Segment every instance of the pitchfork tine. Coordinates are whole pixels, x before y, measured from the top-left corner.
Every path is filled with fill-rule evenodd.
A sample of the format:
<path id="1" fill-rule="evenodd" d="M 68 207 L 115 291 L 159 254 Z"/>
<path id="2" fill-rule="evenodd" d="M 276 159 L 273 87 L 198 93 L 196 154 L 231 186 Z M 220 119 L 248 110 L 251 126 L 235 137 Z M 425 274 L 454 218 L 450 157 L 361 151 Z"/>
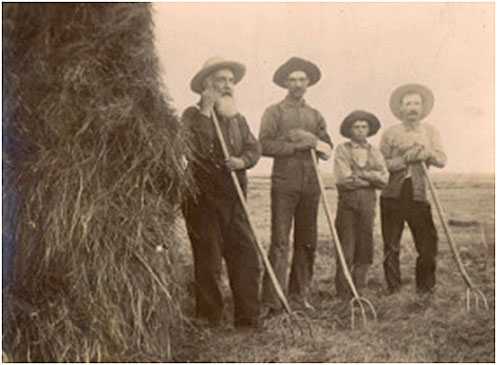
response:
<path id="1" fill-rule="evenodd" d="M 373 320 L 377 321 L 377 313 L 374 307 L 370 301 L 366 298 L 362 297 L 357 297 L 352 299 L 350 303 L 351 307 L 351 326 L 353 330 L 355 326 L 355 304 L 357 303 L 361 311 L 362 319 L 364 326 L 367 326 L 368 321 L 367 318 L 367 313 L 364 304 L 366 304 L 369 308 L 373 317 Z"/>
<path id="2" fill-rule="evenodd" d="M 489 311 L 489 307 L 488 302 L 484 294 L 481 290 L 474 288 L 475 289 L 467 288 L 466 293 L 466 309 L 469 313 L 471 310 L 471 306 L 472 300 L 470 299 L 474 298 L 475 308 L 478 311 L 481 307 L 480 303 L 483 303 L 483 308 Z"/>
<path id="3" fill-rule="evenodd" d="M 354 297 L 350 302 L 351 312 L 351 327 L 354 328 L 355 324 L 355 314 L 354 305 L 357 303 L 360 308 L 364 326 L 367 324 L 367 314 L 362 302 L 366 302 L 371 309 L 375 320 L 377 319 L 376 312 L 371 302 L 366 299 L 359 296 L 346 262 L 338 235 L 332 222 L 330 211 L 327 201 L 323 182 L 318 167 L 316 153 L 312 148 L 310 151 L 320 190 L 324 209 L 333 240 L 335 244 L 340 262 L 342 266 L 345 277 Z"/>

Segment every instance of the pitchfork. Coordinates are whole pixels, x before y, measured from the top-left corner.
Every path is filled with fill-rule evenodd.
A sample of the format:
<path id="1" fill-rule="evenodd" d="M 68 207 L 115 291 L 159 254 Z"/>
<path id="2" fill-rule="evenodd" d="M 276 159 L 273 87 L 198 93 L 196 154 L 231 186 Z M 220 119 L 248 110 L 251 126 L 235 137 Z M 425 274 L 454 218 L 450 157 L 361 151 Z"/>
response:
<path id="1" fill-rule="evenodd" d="M 313 337 L 312 328 L 308 320 L 303 313 L 292 310 L 275 274 L 271 264 L 264 249 L 256 237 L 256 232 L 249 215 L 248 208 L 245 198 L 235 171 L 231 171 L 231 177 L 235 187 L 249 226 L 253 236 L 255 245 L 262 260 L 265 268 L 276 293 L 284 308 L 287 314 L 287 317 L 281 317 L 281 325 L 289 327 L 291 336 L 295 338 L 295 332 L 292 323 L 296 325 L 301 335 L 305 333 L 304 329 L 307 329 L 310 337 Z M 212 119 L 215 127 L 217 136 L 219 140 L 225 159 L 228 160 L 230 156 L 216 115 L 213 109 L 211 111 Z"/>
<path id="2" fill-rule="evenodd" d="M 377 321 L 377 313 L 372 303 L 367 298 L 360 296 L 356 288 L 346 262 L 343 252 L 341 244 L 334 226 L 332 223 L 331 213 L 326 198 L 324 185 L 320 174 L 315 149 L 310 150 L 315 171 L 317 176 L 319 188 L 320 188 L 323 204 L 329 227 L 332 235 L 343 271 L 349 286 L 353 294 L 353 298 L 350 300 L 351 314 L 351 328 L 355 329 L 355 310 L 356 308 L 360 309 L 363 324 L 366 326 L 368 321 L 367 316 L 367 308 L 369 308 L 374 320 Z"/>
<path id="3" fill-rule="evenodd" d="M 467 287 L 466 292 L 466 311 L 470 311 L 473 300 L 477 311 L 480 307 L 480 298 L 485 309 L 489 310 L 488 302 L 482 291 L 475 286 L 464 267 L 458 250 L 453 239 L 442 207 L 440 203 L 436 189 L 428 173 L 426 165 L 423 161 L 421 165 L 438 213 L 441 222 L 452 252 L 460 272 Z"/>

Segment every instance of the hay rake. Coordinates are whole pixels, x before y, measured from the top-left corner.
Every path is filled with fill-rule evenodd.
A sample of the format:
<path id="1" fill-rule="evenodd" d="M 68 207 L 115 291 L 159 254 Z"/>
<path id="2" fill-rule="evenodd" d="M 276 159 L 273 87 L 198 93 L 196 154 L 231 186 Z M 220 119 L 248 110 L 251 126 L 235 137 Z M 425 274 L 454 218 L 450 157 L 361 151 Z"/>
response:
<path id="1" fill-rule="evenodd" d="M 338 253 L 339 259 L 343 269 L 345 277 L 352 292 L 353 296 L 349 303 L 351 311 L 351 328 L 354 329 L 356 324 L 356 310 L 359 309 L 363 325 L 367 327 L 368 320 L 368 308 L 375 322 L 377 319 L 377 313 L 372 303 L 367 298 L 360 296 L 356 288 L 346 262 L 338 236 L 332 221 L 330 210 L 326 198 L 324 186 L 317 162 L 316 150 L 310 149 L 313 164 L 317 177 L 319 186 L 321 193 L 323 205 L 330 230 Z"/>
<path id="2" fill-rule="evenodd" d="M 254 239 L 254 242 L 266 270 L 276 293 L 281 302 L 286 313 L 284 316 L 279 316 L 276 326 L 281 326 L 285 328 L 289 328 L 289 331 L 283 331 L 285 347 L 287 343 L 285 333 L 289 332 L 292 338 L 296 338 L 295 326 L 302 336 L 307 332 L 310 337 L 313 337 L 312 327 L 306 315 L 302 312 L 292 310 L 275 274 L 271 264 L 264 249 L 257 239 L 256 232 L 249 215 L 248 207 L 238 179 L 235 172 L 231 171 L 230 175 L 237 191 L 238 196 Z M 217 136 L 221 146 L 224 157 L 227 160 L 230 156 L 215 112 L 211 109 L 211 114 Z"/>
<path id="3" fill-rule="evenodd" d="M 465 303 L 467 312 L 471 312 L 472 304 L 473 302 L 476 310 L 480 309 L 482 304 L 484 309 L 489 310 L 488 302 L 482 291 L 475 286 L 468 274 L 461 259 L 459 252 L 454 242 L 442 207 L 435 187 L 428 173 L 426 165 L 423 161 L 421 165 L 434 202 L 441 222 L 454 258 L 457 264 L 459 270 L 467 287 L 465 293 L 466 299 Z"/>

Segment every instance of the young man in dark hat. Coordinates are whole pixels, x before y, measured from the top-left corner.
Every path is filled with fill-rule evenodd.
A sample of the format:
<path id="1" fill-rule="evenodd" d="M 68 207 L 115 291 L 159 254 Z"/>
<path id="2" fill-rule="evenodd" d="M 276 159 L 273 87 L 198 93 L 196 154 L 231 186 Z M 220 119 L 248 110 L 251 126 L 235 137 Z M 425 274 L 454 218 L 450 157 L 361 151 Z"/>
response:
<path id="1" fill-rule="evenodd" d="M 438 239 L 431 212 L 431 208 L 427 198 L 425 178 L 421 164 L 423 161 L 427 166 L 444 167 L 446 158 L 438 132 L 435 127 L 422 121 L 432 110 L 434 99 L 432 92 L 421 84 L 408 84 L 399 87 L 391 94 L 390 105 L 392 113 L 403 122 L 393 126 L 384 132 L 380 145 L 390 174 L 389 183 L 382 193 L 381 200 L 381 217 L 384 246 L 384 270 L 389 292 L 394 293 L 400 289 L 401 281 L 399 258 L 401 236 L 406 222 L 411 230 L 418 254 L 416 262 L 416 286 L 418 293 L 431 293 L 436 283 L 435 273 L 436 267 L 437 243 Z"/>
<path id="2" fill-rule="evenodd" d="M 234 86 L 241 80 L 245 73 L 245 66 L 239 63 L 212 57 L 191 81 L 191 89 L 201 96 L 199 104 L 185 109 L 182 119 L 192 146 L 193 158 L 188 164 L 198 189 L 198 194 L 187 198 L 183 205 L 183 211 L 194 257 L 196 308 L 197 316 L 206 319 L 214 325 L 221 321 L 223 313 L 223 300 L 221 281 L 222 258 L 224 257 L 233 294 L 235 313 L 235 327 L 256 327 L 258 323 L 261 268 L 253 237 L 230 174 L 234 170 L 245 195 L 247 187 L 246 171 L 257 163 L 261 154 L 260 145 L 252 134 L 244 117 L 237 111 L 234 96 Z M 216 114 L 231 157 L 225 161 L 212 118 L 212 112 Z"/>
<path id="3" fill-rule="evenodd" d="M 366 285 L 368 270 L 373 261 L 373 235 L 376 201 L 376 189 L 382 189 L 387 185 L 388 174 L 383 156 L 379 150 L 368 143 L 367 138 L 376 134 L 381 126 L 375 115 L 364 111 L 354 111 L 345 118 L 340 127 L 340 133 L 351 140 L 336 146 L 334 162 L 334 173 L 338 194 L 337 214 L 335 224 L 342 247 L 347 265 L 350 270 L 357 290 L 361 291 Z M 337 255 L 335 284 L 338 296 L 347 300 L 351 294 L 342 266 Z"/>
<path id="4" fill-rule="evenodd" d="M 308 87 L 317 83 L 322 75 L 319 69 L 315 64 L 301 58 L 293 57 L 279 67 L 272 80 L 279 86 L 289 91 L 284 100 L 267 108 L 263 114 L 259 137 L 263 155 L 274 158 L 271 182 L 271 244 L 269 252 L 269 258 L 283 290 L 287 291 L 287 279 L 289 252 L 289 238 L 291 227 L 294 220 L 294 252 L 291 267 L 288 289 L 291 302 L 306 309 L 313 309 L 308 300 L 309 290 L 312 278 L 317 238 L 317 218 L 320 195 L 318 183 L 309 149 L 316 149 L 320 157 L 326 159 L 331 155 L 332 142 L 327 132 L 326 123 L 321 114 L 307 103 L 303 97 Z M 269 310 L 268 314 L 277 313 L 281 307 L 270 281 L 266 274 L 263 287 L 263 300 Z"/>

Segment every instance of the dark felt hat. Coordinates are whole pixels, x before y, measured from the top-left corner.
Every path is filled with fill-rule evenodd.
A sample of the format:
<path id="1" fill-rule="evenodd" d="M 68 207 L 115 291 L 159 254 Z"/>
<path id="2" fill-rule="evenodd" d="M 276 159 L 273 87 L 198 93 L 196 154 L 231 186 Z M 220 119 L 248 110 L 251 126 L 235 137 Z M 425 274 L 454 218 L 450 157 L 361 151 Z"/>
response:
<path id="1" fill-rule="evenodd" d="M 373 135 L 377 133 L 381 126 L 381 124 L 377 117 L 373 114 L 365 111 L 360 110 L 356 110 L 349 114 L 343 121 L 340 127 L 340 132 L 344 137 L 351 138 L 351 134 L 350 131 L 352 126 L 355 122 L 359 120 L 368 122 L 369 126 L 369 132 L 368 137 Z"/>
<path id="2" fill-rule="evenodd" d="M 309 87 L 315 84 L 321 79 L 321 72 L 317 66 L 313 63 L 304 59 L 297 57 L 292 57 L 286 62 L 277 69 L 273 77 L 273 82 L 282 88 L 286 88 L 286 82 L 290 74 L 295 71 L 304 71 L 309 79 Z"/>

